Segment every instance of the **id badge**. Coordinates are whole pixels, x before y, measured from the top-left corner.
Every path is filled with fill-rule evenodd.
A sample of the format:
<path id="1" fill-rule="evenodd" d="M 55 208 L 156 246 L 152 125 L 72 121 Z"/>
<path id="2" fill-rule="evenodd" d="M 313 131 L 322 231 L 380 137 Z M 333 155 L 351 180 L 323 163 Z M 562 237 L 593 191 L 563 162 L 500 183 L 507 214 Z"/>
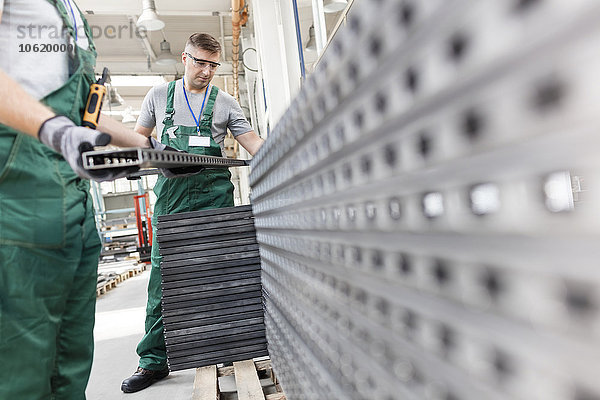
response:
<path id="1" fill-rule="evenodd" d="M 210 137 L 200 136 L 189 136 L 189 147 L 210 147 Z"/>

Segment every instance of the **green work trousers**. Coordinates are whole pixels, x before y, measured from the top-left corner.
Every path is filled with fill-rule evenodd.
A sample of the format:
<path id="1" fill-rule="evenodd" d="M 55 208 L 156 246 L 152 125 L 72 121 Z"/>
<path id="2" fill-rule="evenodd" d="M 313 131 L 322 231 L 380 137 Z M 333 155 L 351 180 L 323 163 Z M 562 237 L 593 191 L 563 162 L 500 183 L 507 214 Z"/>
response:
<path id="1" fill-rule="evenodd" d="M 153 239 L 151 257 L 152 266 L 148 288 L 148 298 L 145 325 L 145 335 L 137 346 L 137 352 L 140 357 L 139 366 L 151 370 L 161 370 L 167 366 L 167 356 L 163 329 L 164 329 L 161 306 L 162 295 L 160 265 L 162 259 L 156 237 L 158 216 L 215 208 L 230 207 L 234 205 L 233 194 L 233 185 L 230 180 L 232 174 L 226 169 L 224 170 L 205 171 L 191 177 L 167 178 L 160 175 L 154 189 L 157 199 L 154 209 L 153 226 Z M 213 107 L 218 91 L 216 87 L 206 89 L 210 94 L 206 107 L 203 111 L 199 127 L 194 127 L 173 125 L 175 83 L 183 81 L 173 81 L 168 86 L 166 116 L 163 121 L 165 125 L 161 137 L 162 142 L 177 149 L 196 154 L 215 156 L 221 156 L 221 148 L 213 139 L 211 130 Z M 189 146 L 190 136 L 203 136 L 209 138 L 210 146 L 204 147 Z M 167 134 L 167 129 L 175 126 L 174 139 Z"/>
<path id="2" fill-rule="evenodd" d="M 3 362 L 0 371 L 0 399 L 12 400 L 83 399 L 92 362 L 93 350 L 93 335 L 97 274 L 97 262 L 100 250 L 100 242 L 93 218 L 92 201 L 86 191 L 87 183 L 81 191 L 71 185 L 65 199 L 64 247 L 57 249 L 31 248 L 14 245 L 0 245 L 0 358 Z"/>

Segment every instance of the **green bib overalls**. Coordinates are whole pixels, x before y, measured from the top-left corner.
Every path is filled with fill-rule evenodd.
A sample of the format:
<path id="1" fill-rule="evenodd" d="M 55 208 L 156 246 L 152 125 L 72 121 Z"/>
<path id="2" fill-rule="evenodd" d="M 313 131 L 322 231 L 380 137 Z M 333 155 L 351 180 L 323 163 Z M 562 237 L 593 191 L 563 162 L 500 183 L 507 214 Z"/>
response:
<path id="1" fill-rule="evenodd" d="M 0 357 L 2 364 L 0 371 L 0 399 L 84 399 L 93 357 L 93 336 L 98 258 L 101 246 L 95 226 L 89 182 L 79 179 L 62 156 L 31 137 L 0 124 Z M 41 100 L 58 114 L 65 115 L 79 126 L 90 86 L 94 80 L 95 50 L 90 29 L 82 15 L 89 44 L 89 51 L 75 46 L 75 55 L 69 60 L 71 75 L 64 85 Z M 55 0 L 47 0 L 56 7 L 68 29 L 71 38 L 75 35 L 72 23 L 62 2 Z"/>
<path id="2" fill-rule="evenodd" d="M 190 177 L 172 178 L 168 179 L 160 175 L 154 189 L 157 199 L 154 209 L 153 222 L 152 268 L 148 288 L 148 300 L 146 312 L 145 335 L 137 346 L 137 352 L 140 357 L 139 366 L 151 370 L 162 370 L 167 364 L 166 350 L 163 333 L 163 324 L 161 312 L 161 285 L 159 245 L 156 238 L 158 216 L 214 208 L 229 207 L 234 205 L 233 196 L 233 185 L 230 180 L 231 175 L 228 169 L 207 171 Z M 211 128 L 214 103 L 219 89 L 213 85 L 205 108 L 200 119 L 200 131 L 196 127 L 173 125 L 175 83 L 183 84 L 183 80 L 170 82 L 168 87 L 166 113 L 163 132 L 161 134 L 161 142 L 174 148 L 194 154 L 222 156 L 220 146 L 213 140 Z M 189 147 L 189 137 L 198 135 L 210 138 L 210 147 Z M 167 130 L 176 126 L 175 138 L 171 138 Z"/>

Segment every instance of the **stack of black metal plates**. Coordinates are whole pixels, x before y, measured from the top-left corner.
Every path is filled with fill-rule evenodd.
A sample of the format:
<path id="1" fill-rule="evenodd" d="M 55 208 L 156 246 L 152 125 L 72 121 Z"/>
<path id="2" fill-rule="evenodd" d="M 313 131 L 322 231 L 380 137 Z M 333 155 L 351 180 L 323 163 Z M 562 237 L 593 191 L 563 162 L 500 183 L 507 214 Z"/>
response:
<path id="1" fill-rule="evenodd" d="M 267 355 L 267 350 L 261 293 L 261 266 L 251 206 L 239 206 L 163 216 L 159 217 L 157 234 L 160 252 L 163 257 L 161 265 L 162 283 L 162 304 L 166 343 L 169 366 L 172 371 L 240 360 Z"/>

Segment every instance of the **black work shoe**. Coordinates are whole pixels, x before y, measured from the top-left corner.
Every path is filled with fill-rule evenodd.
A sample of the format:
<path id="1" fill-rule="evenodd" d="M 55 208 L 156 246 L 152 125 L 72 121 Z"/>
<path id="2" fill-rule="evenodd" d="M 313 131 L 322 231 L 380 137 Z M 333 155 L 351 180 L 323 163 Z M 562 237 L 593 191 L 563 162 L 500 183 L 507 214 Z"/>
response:
<path id="1" fill-rule="evenodd" d="M 155 371 L 142 368 L 138 367 L 136 371 L 132 376 L 128 378 L 123 381 L 121 386 L 121 390 L 126 393 L 131 393 L 139 391 L 148 387 L 154 383 L 166 377 L 169 373 L 168 367 L 166 367 L 162 370 Z"/>

